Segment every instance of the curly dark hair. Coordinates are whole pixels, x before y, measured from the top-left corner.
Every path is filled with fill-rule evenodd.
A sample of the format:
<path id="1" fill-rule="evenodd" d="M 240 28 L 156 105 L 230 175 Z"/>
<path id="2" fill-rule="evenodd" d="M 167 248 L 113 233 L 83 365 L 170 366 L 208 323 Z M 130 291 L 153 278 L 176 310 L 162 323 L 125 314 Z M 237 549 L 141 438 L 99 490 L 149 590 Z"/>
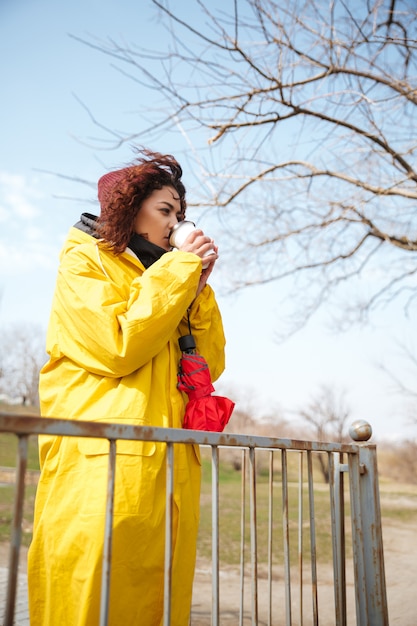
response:
<path id="1" fill-rule="evenodd" d="M 98 183 L 98 196 L 101 207 L 101 212 L 96 225 L 98 234 L 115 253 L 119 254 L 125 250 L 133 234 L 134 222 L 144 200 L 148 198 L 154 191 L 170 185 L 175 189 L 180 199 L 181 213 L 180 219 L 185 219 L 186 203 L 185 198 L 186 190 L 181 180 L 182 174 L 182 168 L 174 157 L 170 155 L 165 155 L 145 149 L 140 151 L 140 155 L 133 164 L 120 170 L 110 172 L 101 177 Z"/>

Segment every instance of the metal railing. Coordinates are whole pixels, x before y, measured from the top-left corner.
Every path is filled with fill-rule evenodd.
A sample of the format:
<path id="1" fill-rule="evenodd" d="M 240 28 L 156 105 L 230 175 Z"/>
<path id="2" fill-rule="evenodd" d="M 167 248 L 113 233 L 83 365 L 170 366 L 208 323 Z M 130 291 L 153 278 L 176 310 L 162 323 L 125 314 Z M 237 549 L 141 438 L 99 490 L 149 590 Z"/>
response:
<path id="1" fill-rule="evenodd" d="M 320 602 L 321 580 L 318 574 L 323 540 L 319 541 L 322 524 L 328 524 L 331 539 L 333 603 L 331 623 L 337 626 L 386 626 L 388 620 L 376 452 L 376 446 L 365 442 L 347 444 L 318 442 L 244 435 L 143 427 L 19 416 L 3 413 L 0 417 L 0 431 L 18 436 L 18 451 L 15 494 L 5 609 L 3 626 L 12 626 L 14 620 L 29 436 L 41 434 L 101 438 L 109 440 L 108 487 L 103 558 L 100 626 L 107 626 L 111 577 L 112 524 L 117 446 L 118 440 L 142 440 L 165 443 L 167 447 L 165 553 L 164 626 L 170 626 L 173 487 L 176 443 L 199 444 L 211 472 L 211 612 L 209 624 L 219 626 L 222 622 L 221 574 L 222 568 L 222 484 L 220 473 L 224 463 L 232 463 L 240 474 L 241 488 L 236 495 L 240 510 L 239 596 L 237 603 L 238 623 L 264 624 L 323 624 Z M 354 592 L 353 609 L 347 601 L 347 565 L 352 569 Z M 319 458 L 328 471 L 328 483 L 316 480 Z M 317 502 L 324 499 L 329 510 L 318 519 Z M 267 503 L 261 515 L 259 500 L 261 489 Z M 251 594 L 244 593 L 249 578 Z M 261 582 L 263 592 L 261 601 L 259 593 Z M 250 556 L 246 562 L 248 547 Z"/>

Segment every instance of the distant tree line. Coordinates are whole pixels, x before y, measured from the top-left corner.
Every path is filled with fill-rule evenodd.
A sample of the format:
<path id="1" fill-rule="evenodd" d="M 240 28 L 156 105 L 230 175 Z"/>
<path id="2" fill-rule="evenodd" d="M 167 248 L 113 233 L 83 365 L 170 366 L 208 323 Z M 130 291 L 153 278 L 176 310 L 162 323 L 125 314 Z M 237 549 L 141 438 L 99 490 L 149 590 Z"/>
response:
<path id="1" fill-rule="evenodd" d="M 0 393 L 4 400 L 21 405 L 39 407 L 38 387 L 40 370 L 47 359 L 45 348 L 45 333 L 40 327 L 32 324 L 21 324 L 4 327 L 0 332 Z"/>

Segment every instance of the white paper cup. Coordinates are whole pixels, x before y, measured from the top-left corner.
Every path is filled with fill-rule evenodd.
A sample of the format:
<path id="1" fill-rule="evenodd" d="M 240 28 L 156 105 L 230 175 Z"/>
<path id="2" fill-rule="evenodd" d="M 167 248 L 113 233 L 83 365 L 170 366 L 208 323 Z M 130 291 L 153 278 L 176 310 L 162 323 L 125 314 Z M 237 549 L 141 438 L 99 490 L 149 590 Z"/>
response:
<path id="1" fill-rule="evenodd" d="M 195 224 L 191 221 L 184 220 L 175 225 L 172 230 L 170 236 L 169 241 L 170 245 L 174 248 L 179 249 L 185 241 L 188 236 L 192 231 L 196 230 Z M 214 250 L 210 249 L 203 255 L 206 256 L 211 255 Z M 209 264 L 203 264 L 203 269 L 207 268 Z"/>

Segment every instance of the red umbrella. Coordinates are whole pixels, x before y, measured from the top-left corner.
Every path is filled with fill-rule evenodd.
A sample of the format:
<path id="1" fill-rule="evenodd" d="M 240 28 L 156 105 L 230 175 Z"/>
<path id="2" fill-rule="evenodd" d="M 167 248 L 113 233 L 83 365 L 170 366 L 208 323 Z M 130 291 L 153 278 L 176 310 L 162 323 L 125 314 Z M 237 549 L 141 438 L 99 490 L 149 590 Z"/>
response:
<path id="1" fill-rule="evenodd" d="M 191 334 L 180 338 L 179 343 L 183 352 L 179 363 L 178 380 L 178 389 L 186 393 L 189 399 L 186 408 L 183 425 L 185 429 L 213 431 L 221 432 L 227 424 L 236 403 L 225 397 L 211 395 L 214 390 L 208 365 L 205 359 L 195 351 L 195 341 Z"/>

